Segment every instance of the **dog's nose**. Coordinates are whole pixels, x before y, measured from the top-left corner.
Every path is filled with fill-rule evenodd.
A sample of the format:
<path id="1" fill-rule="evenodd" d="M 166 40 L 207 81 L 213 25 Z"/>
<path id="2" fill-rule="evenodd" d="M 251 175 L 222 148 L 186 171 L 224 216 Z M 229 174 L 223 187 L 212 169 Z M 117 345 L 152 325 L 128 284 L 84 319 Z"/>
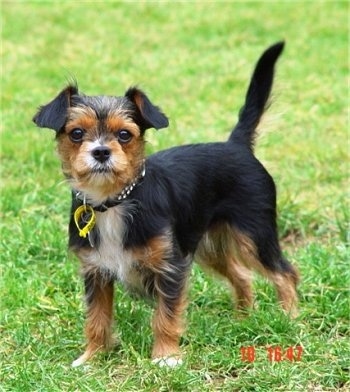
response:
<path id="1" fill-rule="evenodd" d="M 107 161 L 110 157 L 111 155 L 111 151 L 108 147 L 104 146 L 100 146 L 95 148 L 92 150 L 92 155 L 95 159 L 101 163 L 103 163 Z"/>

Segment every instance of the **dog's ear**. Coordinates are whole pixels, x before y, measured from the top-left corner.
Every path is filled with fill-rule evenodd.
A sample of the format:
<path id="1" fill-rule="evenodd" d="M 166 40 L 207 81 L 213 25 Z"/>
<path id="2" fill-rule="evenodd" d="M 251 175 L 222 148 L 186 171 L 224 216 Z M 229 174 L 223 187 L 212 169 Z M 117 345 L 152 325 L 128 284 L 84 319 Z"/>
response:
<path id="1" fill-rule="evenodd" d="M 33 118 L 33 121 L 38 127 L 54 129 L 57 132 L 61 130 L 65 124 L 67 119 L 67 112 L 69 107 L 70 107 L 72 95 L 78 94 L 78 89 L 77 85 L 69 85 L 57 95 L 57 97 L 47 104 L 40 107 L 37 113 Z"/>
<path id="2" fill-rule="evenodd" d="M 137 123 L 143 133 L 147 129 L 152 128 L 159 129 L 168 127 L 169 123 L 168 119 L 161 111 L 158 107 L 153 105 L 146 95 L 139 89 L 135 87 L 131 87 L 126 91 L 125 96 L 127 98 L 135 104 L 137 112 L 133 120 Z"/>

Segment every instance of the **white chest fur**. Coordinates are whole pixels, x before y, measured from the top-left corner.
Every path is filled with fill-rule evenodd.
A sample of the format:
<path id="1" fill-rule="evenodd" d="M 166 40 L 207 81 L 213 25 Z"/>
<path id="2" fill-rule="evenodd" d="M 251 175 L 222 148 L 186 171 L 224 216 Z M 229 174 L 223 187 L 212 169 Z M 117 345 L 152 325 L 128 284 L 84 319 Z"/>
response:
<path id="1" fill-rule="evenodd" d="M 133 257 L 132 252 L 125 250 L 123 246 L 123 238 L 126 229 L 123 217 L 123 209 L 122 205 L 117 207 L 111 208 L 102 213 L 96 213 L 96 224 L 99 231 L 99 247 L 90 249 L 88 253 L 84 254 L 83 261 L 90 267 L 99 269 L 103 272 L 112 274 L 115 276 L 122 282 L 133 285 L 136 277 L 135 264 Z"/>

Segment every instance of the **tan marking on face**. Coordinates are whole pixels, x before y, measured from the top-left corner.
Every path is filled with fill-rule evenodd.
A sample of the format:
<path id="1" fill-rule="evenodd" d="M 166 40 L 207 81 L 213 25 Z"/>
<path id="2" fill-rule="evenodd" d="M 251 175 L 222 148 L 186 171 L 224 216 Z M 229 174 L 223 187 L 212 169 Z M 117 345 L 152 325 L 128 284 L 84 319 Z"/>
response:
<path id="1" fill-rule="evenodd" d="M 90 131 L 93 129 L 97 129 L 98 124 L 98 120 L 94 111 L 94 110 L 88 107 L 73 107 L 69 109 L 68 120 L 65 131 L 69 134 L 73 129 L 78 128 L 88 131 Z"/>
<path id="2" fill-rule="evenodd" d="M 107 117 L 106 122 L 106 127 L 109 132 L 115 132 L 123 129 L 127 130 L 132 133 L 133 137 L 136 138 L 140 137 L 140 130 L 138 126 L 129 118 L 124 118 L 119 116 L 113 115 L 111 115 Z"/>
<path id="3" fill-rule="evenodd" d="M 131 120 L 126 112 L 123 117 L 122 111 L 112 112 L 107 119 L 100 122 L 91 108 L 74 107 L 70 109 L 68 120 L 64 132 L 58 136 L 58 152 L 62 161 L 63 172 L 70 180 L 74 188 L 88 195 L 90 199 L 98 203 L 115 196 L 139 174 L 144 158 L 144 140 L 137 125 Z M 104 165 L 96 161 L 92 155 L 92 150 L 98 146 L 107 146 L 111 151 L 111 157 Z M 82 143 L 73 143 L 68 134 L 75 128 L 82 128 L 85 132 Z M 133 136 L 128 143 L 120 143 L 117 138 L 117 132 L 122 129 L 128 130 Z M 106 168 L 108 169 L 102 172 Z"/>

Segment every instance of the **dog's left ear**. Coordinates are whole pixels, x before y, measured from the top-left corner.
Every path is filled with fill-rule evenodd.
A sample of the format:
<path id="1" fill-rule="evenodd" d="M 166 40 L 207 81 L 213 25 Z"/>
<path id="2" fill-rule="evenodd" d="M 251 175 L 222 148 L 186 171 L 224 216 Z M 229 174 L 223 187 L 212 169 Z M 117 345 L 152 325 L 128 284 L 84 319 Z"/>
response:
<path id="1" fill-rule="evenodd" d="M 125 96 L 136 105 L 137 111 L 134 121 L 137 123 L 143 133 L 147 129 L 152 128 L 159 129 L 168 127 L 169 123 L 168 119 L 161 111 L 158 107 L 153 105 L 146 95 L 139 89 L 135 87 L 131 87 L 126 91 Z"/>
<path id="2" fill-rule="evenodd" d="M 78 87 L 75 85 L 70 85 L 60 92 L 59 95 L 46 105 L 40 107 L 38 113 L 33 117 L 33 121 L 38 127 L 54 129 L 57 132 L 61 130 L 64 126 L 67 120 L 67 115 L 68 109 L 71 104 L 71 99 L 72 95 L 78 94 Z"/>

